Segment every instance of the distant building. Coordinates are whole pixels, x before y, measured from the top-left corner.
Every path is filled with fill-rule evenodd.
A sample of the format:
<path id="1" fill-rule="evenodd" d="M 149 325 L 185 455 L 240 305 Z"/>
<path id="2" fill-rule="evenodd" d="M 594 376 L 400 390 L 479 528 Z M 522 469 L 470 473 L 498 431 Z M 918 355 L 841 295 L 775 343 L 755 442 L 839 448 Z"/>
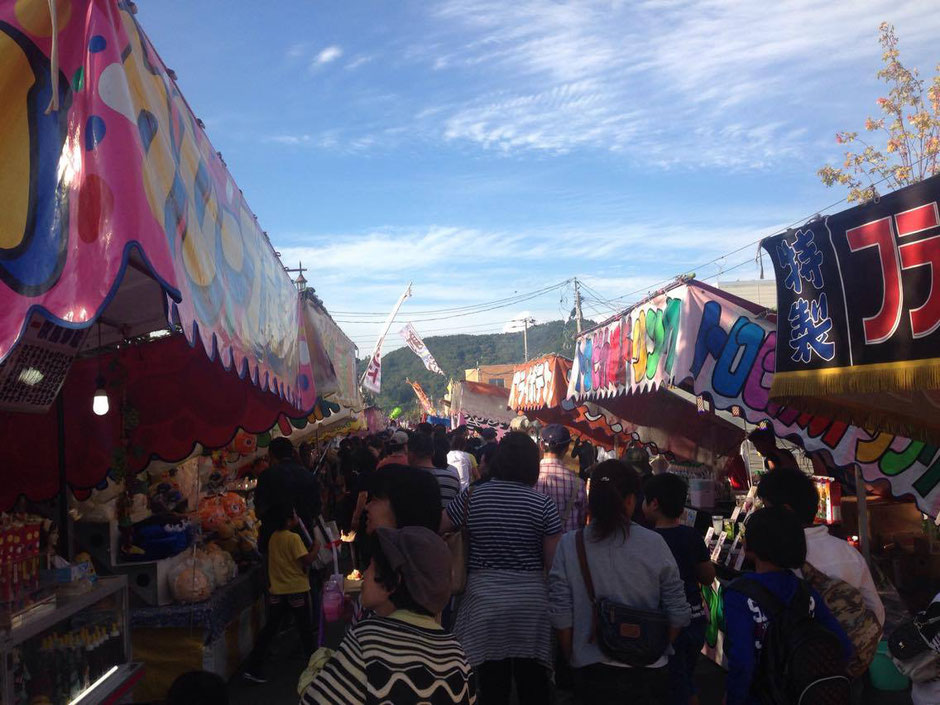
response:
<path id="1" fill-rule="evenodd" d="M 513 376 L 516 365 L 512 364 L 498 364 L 496 365 L 486 365 L 475 368 L 465 370 L 465 380 L 493 385 L 508 388 L 511 386 Z"/>
<path id="2" fill-rule="evenodd" d="M 714 285 L 719 289 L 764 307 L 776 310 L 777 304 L 775 279 L 771 277 L 770 279 L 745 281 L 723 282 Z"/>

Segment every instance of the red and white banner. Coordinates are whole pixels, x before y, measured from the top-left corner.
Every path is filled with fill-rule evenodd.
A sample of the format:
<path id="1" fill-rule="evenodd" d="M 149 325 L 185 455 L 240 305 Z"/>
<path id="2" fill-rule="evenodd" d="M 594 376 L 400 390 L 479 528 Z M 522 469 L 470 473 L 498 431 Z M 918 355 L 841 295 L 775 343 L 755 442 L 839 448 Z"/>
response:
<path id="1" fill-rule="evenodd" d="M 361 387 L 376 394 L 380 393 L 381 389 L 381 351 L 384 340 L 401 306 L 406 299 L 412 295 L 411 288 L 411 283 L 410 283 L 398 301 L 386 320 L 381 334 L 374 348 L 368 367 L 361 380 Z"/>

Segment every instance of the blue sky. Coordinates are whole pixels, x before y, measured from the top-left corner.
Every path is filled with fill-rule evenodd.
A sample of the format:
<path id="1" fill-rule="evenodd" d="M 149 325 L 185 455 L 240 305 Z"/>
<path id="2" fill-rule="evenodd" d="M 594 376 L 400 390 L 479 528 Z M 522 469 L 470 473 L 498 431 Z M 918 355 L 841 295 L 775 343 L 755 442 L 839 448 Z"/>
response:
<path id="1" fill-rule="evenodd" d="M 635 300 L 645 289 L 690 268 L 707 281 L 757 278 L 755 245 L 705 267 L 699 266 L 818 211 L 845 195 L 820 185 L 815 169 L 842 156 L 833 134 L 839 129 L 859 129 L 882 92 L 874 76 L 881 62 L 876 30 L 883 19 L 896 24 L 904 60 L 928 75 L 939 58 L 940 15 L 932 1 L 764 2 L 741 0 L 595 0 L 286 1 L 275 3 L 163 0 L 139 3 L 138 18 L 179 84 L 287 265 L 310 267 L 307 277 L 366 356 L 372 350 L 383 317 L 339 312 L 387 312 L 410 279 L 415 293 L 402 309 L 401 322 L 412 318 L 421 334 L 494 332 L 525 312 L 542 321 L 565 316 L 571 304 L 570 289 L 477 315 L 422 322 L 419 311 L 468 305 L 533 291 L 577 275 L 597 293 L 584 312 L 597 318 L 611 310 L 597 299 Z M 402 343 L 395 335 L 385 351 Z"/>

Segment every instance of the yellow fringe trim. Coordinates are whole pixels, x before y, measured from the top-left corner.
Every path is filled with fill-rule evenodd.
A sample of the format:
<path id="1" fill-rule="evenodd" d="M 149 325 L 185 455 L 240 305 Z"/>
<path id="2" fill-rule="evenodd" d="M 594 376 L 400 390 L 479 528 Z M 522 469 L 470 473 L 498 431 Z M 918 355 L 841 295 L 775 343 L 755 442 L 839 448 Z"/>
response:
<path id="1" fill-rule="evenodd" d="M 781 397 L 820 396 L 835 394 L 858 394 L 884 392 L 898 392 L 940 388 L 940 357 L 926 360 L 908 361 L 800 371 L 778 372 L 774 375 L 770 396 L 774 398 Z"/>

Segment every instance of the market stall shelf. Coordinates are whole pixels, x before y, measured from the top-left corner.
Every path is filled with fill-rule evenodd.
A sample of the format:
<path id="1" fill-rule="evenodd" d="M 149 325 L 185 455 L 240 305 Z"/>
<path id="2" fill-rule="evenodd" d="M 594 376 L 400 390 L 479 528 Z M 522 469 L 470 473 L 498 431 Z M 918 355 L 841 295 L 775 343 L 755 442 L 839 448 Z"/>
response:
<path id="1" fill-rule="evenodd" d="M 3 665 L 0 671 L 0 690 L 5 704 L 20 705 L 45 700 L 54 705 L 67 705 L 80 699 L 82 703 L 115 702 L 143 676 L 142 664 L 129 661 L 131 640 L 128 619 L 129 609 L 126 577 L 100 577 L 86 593 L 58 597 L 54 611 L 43 613 L 0 635 L 0 657 Z"/>

